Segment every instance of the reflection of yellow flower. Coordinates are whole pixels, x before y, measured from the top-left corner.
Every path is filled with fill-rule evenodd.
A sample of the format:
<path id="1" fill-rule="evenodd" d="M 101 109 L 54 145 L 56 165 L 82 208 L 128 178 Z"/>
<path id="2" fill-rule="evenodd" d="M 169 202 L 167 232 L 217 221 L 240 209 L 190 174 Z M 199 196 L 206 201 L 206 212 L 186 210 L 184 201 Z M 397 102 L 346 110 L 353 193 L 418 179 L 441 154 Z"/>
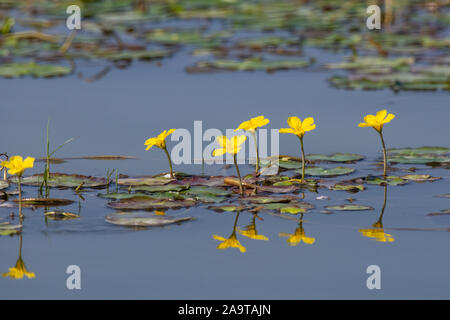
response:
<path id="1" fill-rule="evenodd" d="M 242 122 L 237 129 L 234 130 L 236 131 L 242 129 L 251 132 L 255 132 L 255 131 L 258 127 L 262 127 L 268 124 L 269 123 L 269 119 L 267 119 L 263 116 L 259 116 L 246 121 Z"/>
<path id="2" fill-rule="evenodd" d="M 163 211 L 156 210 L 154 214 L 157 215 L 161 216 L 165 215 L 165 212 Z"/>
<path id="3" fill-rule="evenodd" d="M 240 244 L 240 243 L 237 239 L 235 232 L 233 232 L 233 234 L 227 239 L 217 235 L 213 235 L 213 237 L 215 240 L 222 241 L 217 247 L 217 249 L 226 249 L 230 247 L 237 248 L 243 253 L 246 252 L 246 248 Z"/>
<path id="4" fill-rule="evenodd" d="M 242 230 L 238 228 L 239 229 L 237 229 L 240 234 L 251 239 L 258 240 L 269 240 L 266 236 L 258 234 L 254 223 L 253 223 L 249 225 L 244 229 Z"/>
<path id="5" fill-rule="evenodd" d="M 364 236 L 369 238 L 373 238 L 375 240 L 379 242 L 393 242 L 395 241 L 394 237 L 390 234 L 383 232 L 385 231 L 381 228 L 375 228 L 371 229 L 360 229 L 359 232 Z"/>
<path id="6" fill-rule="evenodd" d="M 284 237 L 288 237 L 287 242 L 288 244 L 292 246 L 296 246 L 303 240 L 304 243 L 309 244 L 314 244 L 316 238 L 312 237 L 308 237 L 306 236 L 302 227 L 298 227 L 295 231 L 295 233 L 293 234 L 283 233 L 279 233 L 279 236 Z"/>
<path id="7" fill-rule="evenodd" d="M 364 117 L 364 122 L 358 124 L 359 127 L 373 127 L 376 131 L 381 132 L 384 124 L 389 123 L 392 119 L 396 118 L 394 114 L 389 114 L 388 115 L 387 110 L 381 110 L 375 115 L 368 115 Z"/>
<path id="8" fill-rule="evenodd" d="M 213 156 L 218 156 L 222 155 L 226 153 L 229 153 L 233 155 L 237 154 L 241 149 L 240 145 L 246 141 L 247 137 L 243 135 L 239 136 L 235 136 L 228 140 L 226 136 L 218 136 L 216 139 L 222 148 L 213 150 Z"/>
<path id="9" fill-rule="evenodd" d="M 22 157 L 23 156 L 12 156 L 9 161 L 4 161 L 0 164 L 4 167 L 9 169 L 8 174 L 21 176 L 25 170 L 25 169 L 29 168 L 33 168 L 35 159 L 31 157 L 27 157 L 24 161 Z"/>
<path id="10" fill-rule="evenodd" d="M 304 136 L 305 132 L 313 130 L 317 127 L 314 123 L 314 118 L 312 117 L 305 118 L 303 122 L 302 122 L 300 118 L 296 117 L 289 117 L 287 121 L 287 122 L 290 127 L 291 128 L 283 128 L 278 131 L 281 133 L 289 133 L 297 135 L 300 139 Z"/>
<path id="11" fill-rule="evenodd" d="M 167 148 L 166 147 L 165 139 L 177 129 L 170 129 L 169 131 L 165 130 L 156 137 L 150 138 L 145 141 L 145 145 L 147 146 L 146 150 L 149 150 L 151 147 L 156 146 L 159 148 L 163 149 Z"/>
<path id="12" fill-rule="evenodd" d="M 28 272 L 23 261 L 21 257 L 20 256 L 16 263 L 15 267 L 11 268 L 9 268 L 9 272 L 5 273 L 2 274 L 3 277 L 7 277 L 9 276 L 13 279 L 21 279 L 25 276 L 29 278 L 29 279 L 34 278 L 35 278 L 35 273 L 33 272 Z"/>

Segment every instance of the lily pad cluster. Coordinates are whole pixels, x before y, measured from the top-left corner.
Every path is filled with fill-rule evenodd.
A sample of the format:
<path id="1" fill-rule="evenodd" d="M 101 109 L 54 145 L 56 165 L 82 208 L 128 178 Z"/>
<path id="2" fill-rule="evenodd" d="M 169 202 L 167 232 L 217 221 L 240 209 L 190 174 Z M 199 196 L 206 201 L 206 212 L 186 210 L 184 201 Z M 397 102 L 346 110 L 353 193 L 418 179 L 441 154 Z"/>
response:
<path id="1" fill-rule="evenodd" d="M 448 90 L 449 64 L 448 57 L 448 17 L 445 7 L 438 4 L 432 10 L 415 0 L 406 0 L 395 4 L 395 23 L 383 27 L 383 32 L 372 32 L 366 28 L 367 6 L 366 2 L 349 2 L 344 4 L 325 0 L 302 2 L 291 0 L 281 1 L 251 0 L 180 0 L 160 1 L 134 0 L 78 1 L 82 14 L 82 29 L 76 32 L 70 32 L 65 28 L 66 8 L 74 3 L 65 0 L 52 2 L 39 0 L 30 2 L 14 1 L 1 1 L 2 13 L 0 17 L 0 76 L 11 78 L 24 76 L 43 77 L 65 76 L 76 73 L 78 61 L 87 59 L 104 61 L 105 67 L 88 79 L 78 72 L 79 77 L 86 81 L 95 81 L 106 75 L 111 67 L 124 68 L 136 60 L 152 61 L 159 64 L 180 51 L 190 52 L 196 61 L 186 66 L 186 72 L 248 71 L 274 71 L 307 68 L 317 62 L 313 57 L 305 56 L 305 48 L 312 47 L 330 51 L 343 51 L 353 54 L 353 59 L 331 67 L 350 70 L 351 75 L 338 75 L 331 78 L 331 84 L 338 88 L 354 89 L 435 90 L 441 89 Z"/>

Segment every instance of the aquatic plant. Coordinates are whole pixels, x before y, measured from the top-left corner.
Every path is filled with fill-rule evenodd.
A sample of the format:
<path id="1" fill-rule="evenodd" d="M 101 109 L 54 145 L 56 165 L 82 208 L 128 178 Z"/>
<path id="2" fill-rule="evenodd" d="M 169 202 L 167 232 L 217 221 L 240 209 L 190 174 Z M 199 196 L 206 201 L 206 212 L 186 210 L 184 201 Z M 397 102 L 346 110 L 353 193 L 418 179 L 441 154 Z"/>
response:
<path id="1" fill-rule="evenodd" d="M 228 238 L 225 238 L 221 236 L 216 235 L 212 235 L 215 240 L 221 241 L 221 242 L 217 247 L 217 249 L 221 250 L 226 249 L 231 247 L 233 248 L 237 248 L 241 251 L 240 252 L 244 253 L 246 252 L 246 248 L 240 243 L 236 236 L 237 224 L 239 217 L 240 213 L 238 212 L 236 216 L 233 228 L 233 232 L 231 234 Z"/>
<path id="2" fill-rule="evenodd" d="M 240 191 L 241 195 L 244 196 L 244 191 L 241 177 L 239 169 L 237 162 L 237 154 L 241 149 L 240 145 L 246 141 L 247 137 L 243 135 L 239 136 L 235 136 L 228 140 L 226 136 L 217 136 L 216 140 L 222 148 L 217 149 L 213 150 L 213 156 L 220 156 L 226 153 L 232 154 L 237 173 L 239 179 Z"/>
<path id="3" fill-rule="evenodd" d="M 19 212 L 20 218 L 23 218 L 22 211 L 22 202 L 21 183 L 21 179 L 24 172 L 27 168 L 33 168 L 34 164 L 35 158 L 31 157 L 27 157 L 24 161 L 22 156 L 12 156 L 9 161 L 4 161 L 0 164 L 4 167 L 9 169 L 8 173 L 12 175 L 17 175 L 18 179 L 19 204 Z"/>
<path id="4" fill-rule="evenodd" d="M 171 129 L 169 130 L 165 130 L 156 137 L 150 138 L 145 141 L 146 149 L 147 151 L 153 147 L 154 146 L 158 147 L 164 151 L 168 159 L 170 168 L 170 177 L 174 179 L 172 164 L 169 152 L 167 150 L 165 139 L 177 129 Z"/>
<path id="5" fill-rule="evenodd" d="M 386 148 L 382 131 L 384 124 L 388 123 L 395 118 L 395 114 L 388 114 L 386 109 L 378 111 L 376 115 L 368 115 L 364 117 L 364 122 L 358 124 L 359 127 L 371 127 L 375 129 L 379 133 L 383 150 L 383 164 L 384 162 L 383 176 L 386 177 L 387 167 L 387 155 Z"/>
<path id="6" fill-rule="evenodd" d="M 302 123 L 300 118 L 294 116 L 288 118 L 287 122 L 290 128 L 283 128 L 278 131 L 281 133 L 290 133 L 295 135 L 299 138 L 301 147 L 302 159 L 302 182 L 305 178 L 305 172 L 306 162 L 304 150 L 303 140 L 304 134 L 308 131 L 312 131 L 317 127 L 314 123 L 314 118 L 312 117 L 305 118 Z"/>
<path id="7" fill-rule="evenodd" d="M 243 130 L 250 132 L 253 136 L 255 145 L 256 157 L 256 167 L 255 172 L 258 176 L 259 173 L 260 163 L 257 138 L 256 131 L 257 128 L 262 127 L 268 124 L 270 121 L 263 116 L 259 116 L 251 119 L 247 121 L 242 122 L 234 131 Z"/>
<path id="8" fill-rule="evenodd" d="M 310 237 L 306 236 L 304 231 L 303 224 L 303 214 L 301 214 L 301 218 L 300 219 L 299 224 L 294 233 L 295 234 L 283 233 L 279 233 L 280 238 L 281 237 L 288 237 L 287 242 L 290 246 L 296 246 L 302 241 L 307 244 L 314 244 L 316 239 L 314 237 Z"/>
<path id="9" fill-rule="evenodd" d="M 22 235 L 20 235 L 19 250 L 19 257 L 14 267 L 9 268 L 8 272 L 2 274 L 2 277 L 10 277 L 13 279 L 21 280 L 25 276 L 30 279 L 36 277 L 35 273 L 33 272 L 28 271 L 22 258 Z"/>
<path id="10" fill-rule="evenodd" d="M 49 119 L 47 124 L 46 133 L 46 163 L 43 176 L 43 180 L 39 190 L 40 194 L 42 195 L 43 188 L 45 187 L 46 193 L 45 191 L 45 195 L 47 198 L 49 192 L 48 181 L 49 181 L 50 171 L 50 160 L 56 152 L 60 149 L 65 145 L 75 140 L 75 138 L 73 137 L 67 140 L 55 149 L 51 151 L 50 150 L 50 144 L 49 131 L 50 119 Z"/>

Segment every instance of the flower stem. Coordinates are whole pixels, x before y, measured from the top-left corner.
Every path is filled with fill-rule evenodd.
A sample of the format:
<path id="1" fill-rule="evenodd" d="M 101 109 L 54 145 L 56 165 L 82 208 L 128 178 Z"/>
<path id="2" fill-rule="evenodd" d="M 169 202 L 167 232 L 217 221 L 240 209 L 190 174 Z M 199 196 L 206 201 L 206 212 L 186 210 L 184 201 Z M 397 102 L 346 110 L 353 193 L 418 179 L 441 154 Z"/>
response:
<path id="1" fill-rule="evenodd" d="M 163 149 L 166 154 L 167 157 L 169 162 L 170 170 L 170 177 L 173 179 L 174 178 L 172 165 L 171 160 L 170 154 L 169 153 L 166 147 L 163 148 Z"/>
<path id="2" fill-rule="evenodd" d="M 305 176 L 305 157 L 303 141 L 303 137 L 299 138 L 300 140 L 301 147 L 302 159 L 302 179 L 304 182 Z"/>
<path id="3" fill-rule="evenodd" d="M 383 150 L 383 161 L 384 165 L 383 172 L 383 176 L 386 177 L 387 173 L 387 154 L 384 140 L 383 135 L 381 131 L 379 131 L 380 136 Z"/>
<path id="4" fill-rule="evenodd" d="M 244 192 L 242 182 L 240 173 L 237 162 L 237 157 L 235 153 L 233 157 L 233 158 L 239 180 L 240 186 L 240 192 L 242 196 L 244 196 Z"/>
<path id="5" fill-rule="evenodd" d="M 253 131 L 252 133 L 253 135 L 255 147 L 256 153 L 256 167 L 255 171 L 256 175 L 259 175 L 260 162 L 259 155 L 258 145 L 256 131 Z"/>
<path id="6" fill-rule="evenodd" d="M 22 200 L 21 183 L 21 175 L 18 175 L 18 184 L 19 200 L 19 217 L 22 221 L 23 218 L 22 207 Z"/>

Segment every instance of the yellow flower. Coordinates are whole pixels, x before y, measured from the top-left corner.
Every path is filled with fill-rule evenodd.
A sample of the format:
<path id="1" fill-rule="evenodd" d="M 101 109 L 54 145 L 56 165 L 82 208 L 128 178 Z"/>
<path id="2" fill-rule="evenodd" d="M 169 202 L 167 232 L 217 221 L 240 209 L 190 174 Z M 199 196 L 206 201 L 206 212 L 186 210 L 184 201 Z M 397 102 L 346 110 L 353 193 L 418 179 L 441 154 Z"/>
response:
<path id="1" fill-rule="evenodd" d="M 230 247 L 237 248 L 243 253 L 246 252 L 246 248 L 240 244 L 240 243 L 237 239 L 236 235 L 233 231 L 233 234 L 227 239 L 217 235 L 213 235 L 213 237 L 215 240 L 222 241 L 217 247 L 217 249 L 226 249 Z"/>
<path id="2" fill-rule="evenodd" d="M 373 127 L 376 131 L 381 132 L 383 128 L 383 125 L 390 122 L 391 120 L 395 118 L 395 114 L 389 114 L 388 115 L 387 110 L 379 110 L 376 115 L 368 115 L 364 117 L 364 122 L 358 124 L 359 127 Z"/>
<path id="3" fill-rule="evenodd" d="M 313 130 L 317 127 L 314 123 L 314 118 L 312 117 L 305 118 L 303 122 L 302 122 L 300 118 L 296 117 L 289 117 L 287 121 L 287 122 L 290 127 L 291 128 L 283 128 L 278 131 L 281 133 L 289 133 L 297 135 L 299 138 L 303 138 L 305 132 Z"/>
<path id="4" fill-rule="evenodd" d="M 262 235 L 259 235 L 256 230 L 256 226 L 253 224 L 251 224 L 247 226 L 246 229 L 242 230 L 238 228 L 239 229 L 237 229 L 240 234 L 251 239 L 258 240 L 269 240 L 266 236 Z"/>
<path id="5" fill-rule="evenodd" d="M 239 136 L 235 136 L 228 140 L 226 136 L 218 136 L 216 139 L 222 148 L 213 150 L 213 156 L 218 156 L 222 155 L 226 153 L 229 153 L 233 155 L 237 154 L 241 149 L 240 145 L 246 141 L 247 137 L 243 135 Z"/>
<path id="6" fill-rule="evenodd" d="M 309 244 L 314 244 L 315 240 L 315 238 L 313 237 L 309 237 L 305 236 L 305 234 L 303 228 L 299 227 L 295 230 L 294 234 L 283 233 L 279 233 L 279 236 L 286 237 L 288 237 L 287 242 L 288 244 L 292 246 L 296 246 L 303 240 L 304 243 Z"/>
<path id="7" fill-rule="evenodd" d="M 4 167 L 9 169 L 8 174 L 21 176 L 25 170 L 25 169 L 29 168 L 33 168 L 35 159 L 31 157 L 27 157 L 24 161 L 22 157 L 23 156 L 12 156 L 9 161 L 4 161 L 0 164 Z"/>
<path id="8" fill-rule="evenodd" d="M 258 127 L 262 127 L 268 124 L 269 123 L 269 119 L 267 119 L 263 116 L 259 116 L 246 121 L 242 122 L 237 129 L 233 130 L 236 131 L 237 131 L 241 129 L 251 132 L 255 132 L 255 131 Z"/>
<path id="9" fill-rule="evenodd" d="M 145 141 L 145 145 L 147 146 L 146 150 L 148 150 L 152 147 L 155 146 L 162 149 L 165 149 L 166 147 L 165 139 L 177 129 L 170 129 L 169 131 L 165 130 L 156 137 L 150 138 Z"/>
<path id="10" fill-rule="evenodd" d="M 359 232 L 364 236 L 369 238 L 373 238 L 375 240 L 379 242 L 394 242 L 395 240 L 393 236 L 391 234 L 385 233 L 383 229 L 379 228 L 375 228 L 373 229 L 360 229 Z"/>
<path id="11" fill-rule="evenodd" d="M 9 272 L 5 273 L 2 274 L 3 277 L 7 277 L 9 276 L 13 279 L 21 279 L 25 276 L 29 278 L 29 279 L 34 278 L 35 278 L 35 273 L 33 272 L 28 272 L 22 259 L 23 258 L 19 258 L 16 263 L 15 267 L 11 268 L 9 268 Z"/>

